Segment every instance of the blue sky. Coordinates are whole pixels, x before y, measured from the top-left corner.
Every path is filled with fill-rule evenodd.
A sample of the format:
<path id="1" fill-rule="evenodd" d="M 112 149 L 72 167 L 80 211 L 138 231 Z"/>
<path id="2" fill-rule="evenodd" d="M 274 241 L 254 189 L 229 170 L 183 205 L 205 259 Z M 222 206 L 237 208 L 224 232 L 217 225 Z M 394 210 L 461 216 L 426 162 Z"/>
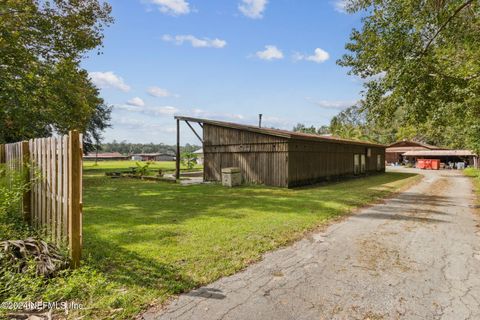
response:
<path id="1" fill-rule="evenodd" d="M 336 61 L 345 51 L 344 46 L 353 27 L 359 27 L 360 19 L 359 15 L 349 15 L 341 10 L 341 1 L 325 0 L 110 0 L 116 22 L 105 31 L 103 55 L 90 54 L 83 64 L 93 80 L 101 89 L 102 95 L 108 104 L 113 105 L 112 122 L 113 127 L 105 132 L 105 141 L 160 142 L 171 144 L 175 142 L 175 127 L 174 114 L 184 115 L 255 124 L 259 113 L 264 114 L 264 125 L 290 130 L 297 122 L 318 126 L 329 123 L 332 116 L 359 99 L 362 83 L 354 77 L 347 75 L 347 70 L 336 65 Z M 186 127 L 182 131 L 182 143 L 198 143 L 194 135 Z"/>

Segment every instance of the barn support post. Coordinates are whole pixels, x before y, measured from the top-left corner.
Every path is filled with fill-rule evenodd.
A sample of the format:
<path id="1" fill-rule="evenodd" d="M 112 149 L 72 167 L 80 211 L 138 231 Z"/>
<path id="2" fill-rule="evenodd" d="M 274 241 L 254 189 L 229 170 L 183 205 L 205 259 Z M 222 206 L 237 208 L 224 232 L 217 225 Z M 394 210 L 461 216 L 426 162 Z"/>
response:
<path id="1" fill-rule="evenodd" d="M 189 122 L 185 120 L 185 123 L 189 126 L 192 131 L 196 136 L 203 145 L 203 141 L 202 139 L 196 131 Z"/>
<path id="2" fill-rule="evenodd" d="M 177 119 L 177 136 L 176 155 L 176 171 L 175 175 L 177 181 L 178 180 L 180 179 L 180 156 L 181 158 L 180 151 L 180 121 L 181 120 Z"/>

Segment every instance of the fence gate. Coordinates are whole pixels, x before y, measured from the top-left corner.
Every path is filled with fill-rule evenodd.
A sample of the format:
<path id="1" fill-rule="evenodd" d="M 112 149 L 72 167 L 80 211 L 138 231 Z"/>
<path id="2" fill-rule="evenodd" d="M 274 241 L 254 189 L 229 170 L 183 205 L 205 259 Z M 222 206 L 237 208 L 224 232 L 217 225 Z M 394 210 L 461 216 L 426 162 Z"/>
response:
<path id="1" fill-rule="evenodd" d="M 16 170 L 28 170 L 26 177 L 32 183 L 30 189 L 24 196 L 21 210 L 26 221 L 34 227 L 42 232 L 52 241 L 58 244 L 67 244 L 74 267 L 78 266 L 81 258 L 82 240 L 82 141 L 81 135 L 76 131 L 72 131 L 67 135 L 58 137 L 40 138 L 22 142 L 0 145 L 0 163 L 5 163 L 10 168 Z"/>

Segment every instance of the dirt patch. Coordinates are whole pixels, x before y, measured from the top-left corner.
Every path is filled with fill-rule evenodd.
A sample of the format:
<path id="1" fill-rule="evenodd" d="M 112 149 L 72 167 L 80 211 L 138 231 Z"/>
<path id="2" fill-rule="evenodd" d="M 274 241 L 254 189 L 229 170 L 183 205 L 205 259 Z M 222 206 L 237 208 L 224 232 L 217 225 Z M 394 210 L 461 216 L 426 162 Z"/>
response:
<path id="1" fill-rule="evenodd" d="M 408 257 L 402 256 L 401 251 L 392 245 L 393 242 L 388 240 L 398 236 L 398 232 L 379 231 L 367 238 L 357 240 L 356 244 L 358 249 L 357 260 L 359 264 L 357 267 L 361 267 L 371 271 L 375 275 L 383 271 L 393 268 L 402 272 L 406 272 L 412 270 L 411 261 Z M 412 232 L 419 227 L 425 227 L 430 216 L 437 212 L 441 212 L 442 196 L 448 191 L 449 185 L 447 178 L 441 178 L 426 186 L 424 194 L 424 200 L 418 199 L 418 207 L 403 210 L 400 216 L 392 214 L 392 219 L 379 226 L 380 230 L 394 221 L 395 224 L 402 223 L 402 228 L 405 232 L 404 236 Z M 429 223 L 429 228 L 436 228 L 436 224 Z M 406 221 L 399 222 L 402 218 Z M 438 201 L 432 200 L 429 199 L 438 199 Z"/>
<path id="2" fill-rule="evenodd" d="M 384 316 L 383 315 L 372 312 L 367 312 L 363 318 L 363 320 L 383 320 L 384 318 Z"/>
<path id="3" fill-rule="evenodd" d="M 405 272 L 411 269 L 409 265 L 409 260 L 402 257 L 399 250 L 386 245 L 380 241 L 370 238 L 366 239 L 360 240 L 357 241 L 358 251 L 357 260 L 360 266 L 368 270 L 373 271 L 375 275 L 382 271 L 395 268 L 402 272 Z M 378 235 L 378 239 L 383 239 L 385 235 Z"/>

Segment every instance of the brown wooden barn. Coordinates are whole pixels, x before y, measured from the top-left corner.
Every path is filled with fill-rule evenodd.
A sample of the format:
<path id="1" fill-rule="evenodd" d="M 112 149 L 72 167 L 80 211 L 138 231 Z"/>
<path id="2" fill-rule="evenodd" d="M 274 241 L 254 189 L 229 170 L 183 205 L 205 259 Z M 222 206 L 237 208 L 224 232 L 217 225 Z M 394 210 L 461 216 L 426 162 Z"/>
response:
<path id="1" fill-rule="evenodd" d="M 350 176 L 371 174 L 385 171 L 385 146 L 361 141 L 354 141 L 337 138 L 273 129 L 263 128 L 226 122 L 187 117 L 176 116 L 178 129 L 181 121 L 185 121 L 203 143 L 204 161 L 204 181 L 221 181 L 221 168 L 234 167 L 239 167 L 244 180 L 249 183 L 256 183 L 281 187 L 293 187 Z M 190 122 L 198 123 L 203 129 L 203 139 L 197 134 Z M 179 129 L 177 133 L 179 139 Z"/>

